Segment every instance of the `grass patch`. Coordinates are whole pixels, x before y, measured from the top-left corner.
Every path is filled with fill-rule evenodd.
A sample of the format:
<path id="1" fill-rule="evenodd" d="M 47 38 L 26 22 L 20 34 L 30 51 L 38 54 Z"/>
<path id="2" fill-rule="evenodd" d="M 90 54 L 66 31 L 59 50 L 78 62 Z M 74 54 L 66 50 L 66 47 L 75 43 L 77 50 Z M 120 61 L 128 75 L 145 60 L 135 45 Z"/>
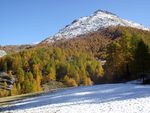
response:
<path id="1" fill-rule="evenodd" d="M 4 97 L 0 98 L 0 106 L 7 105 L 15 102 L 16 101 L 24 99 L 33 97 L 38 96 L 39 96 L 46 93 L 47 92 L 35 92 L 37 93 L 32 93 L 20 95 L 14 96 Z"/>

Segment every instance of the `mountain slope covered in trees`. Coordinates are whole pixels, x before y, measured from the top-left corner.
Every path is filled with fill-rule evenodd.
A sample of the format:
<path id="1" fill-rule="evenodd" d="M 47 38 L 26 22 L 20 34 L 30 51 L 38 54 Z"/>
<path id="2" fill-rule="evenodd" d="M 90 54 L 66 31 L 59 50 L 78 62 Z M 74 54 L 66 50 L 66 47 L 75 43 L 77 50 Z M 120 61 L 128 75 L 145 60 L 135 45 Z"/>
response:
<path id="1" fill-rule="evenodd" d="M 149 63 L 150 55 L 149 51 L 150 43 L 150 32 L 128 27 L 111 27 L 101 30 L 74 38 L 66 40 L 60 40 L 55 42 L 51 44 L 37 45 L 31 48 L 26 49 L 16 53 L 12 53 L 0 58 L 0 71 L 8 73 L 11 76 L 13 76 L 17 79 L 11 91 L 1 91 L 0 95 L 3 96 L 22 94 L 32 92 L 43 91 L 42 86 L 52 81 L 62 82 L 66 86 L 73 86 L 90 85 L 102 83 L 119 82 L 131 80 L 135 79 L 140 78 L 141 73 L 150 73 Z M 106 61 L 105 65 L 102 66 L 101 61 Z"/>
<path id="2" fill-rule="evenodd" d="M 150 43 L 150 32 L 133 28 L 127 27 L 123 27 L 119 26 L 121 27 L 111 27 L 81 36 L 74 38 L 66 40 L 56 41 L 53 45 L 53 46 L 63 48 L 67 48 L 79 50 L 88 52 L 92 54 L 98 60 L 106 60 L 106 63 L 104 67 L 103 65 L 104 71 L 104 77 L 106 82 L 123 81 L 125 81 L 133 79 L 140 78 L 141 73 L 149 73 L 150 71 L 149 64 L 150 58 L 149 54 L 150 50 L 149 51 Z"/>
<path id="3" fill-rule="evenodd" d="M 11 91 L 5 91 L 1 90 L 0 93 L 1 96 L 5 96 L 12 95 L 28 93 L 33 92 L 42 91 L 42 85 L 50 81 L 58 81 L 63 83 L 67 86 L 71 87 L 72 86 L 89 85 L 96 84 L 100 82 L 103 75 L 103 70 L 101 66 L 100 62 L 97 61 L 91 54 L 74 50 L 69 49 L 65 49 L 49 47 L 38 47 L 27 51 L 23 51 L 14 54 L 8 55 L 0 59 L 0 68 L 2 72 L 6 72 L 7 73 L 11 76 L 15 76 L 16 80 L 16 81 Z"/>

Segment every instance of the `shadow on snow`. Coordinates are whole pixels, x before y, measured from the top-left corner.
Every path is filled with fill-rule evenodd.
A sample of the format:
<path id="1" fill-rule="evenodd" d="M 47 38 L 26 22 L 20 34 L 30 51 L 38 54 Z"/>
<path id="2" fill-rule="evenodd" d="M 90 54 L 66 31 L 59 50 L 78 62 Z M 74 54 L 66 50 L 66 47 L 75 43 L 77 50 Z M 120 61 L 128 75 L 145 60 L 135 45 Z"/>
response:
<path id="1" fill-rule="evenodd" d="M 61 90 L 54 93 L 48 93 L 44 95 L 36 97 L 18 101 L 16 103 L 6 107 L 2 107 L 0 108 L 0 112 L 14 110 L 21 110 L 33 108 L 40 107 L 48 105 L 58 107 L 73 105 L 80 104 L 96 104 L 108 102 L 113 101 L 118 101 L 130 99 L 134 99 L 139 98 L 146 97 L 150 96 L 150 86 L 146 86 L 131 84 L 106 84 L 102 85 L 98 85 L 86 87 L 70 88 L 71 89 Z"/>

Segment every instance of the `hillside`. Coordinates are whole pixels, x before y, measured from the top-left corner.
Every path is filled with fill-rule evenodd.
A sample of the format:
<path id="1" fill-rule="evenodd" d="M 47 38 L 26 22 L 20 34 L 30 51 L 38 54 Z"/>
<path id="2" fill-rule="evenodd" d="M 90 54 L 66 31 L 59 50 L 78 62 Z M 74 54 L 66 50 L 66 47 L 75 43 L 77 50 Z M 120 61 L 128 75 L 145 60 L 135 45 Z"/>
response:
<path id="1" fill-rule="evenodd" d="M 22 94 L 41 91 L 43 90 L 42 87 L 44 84 L 48 84 L 49 82 L 54 81 L 60 82 L 69 87 L 73 87 L 72 86 L 76 87 L 82 85 L 88 85 L 97 84 L 102 80 L 103 70 L 100 62 L 98 61 L 89 53 L 75 50 L 58 48 L 56 47 L 52 47 L 50 48 L 46 46 L 47 47 L 41 47 L 33 48 L 27 51 L 23 51 L 5 56 L 0 59 L 0 71 L 8 73 L 10 76 L 14 76 L 16 80 L 11 91 L 12 92 L 6 91 L 4 91 L 0 89 L 0 96 L 5 96 Z"/>
<path id="2" fill-rule="evenodd" d="M 110 113 L 140 113 L 149 113 L 150 111 L 150 86 L 146 85 L 144 86 L 136 84 L 126 83 L 124 84 L 108 84 L 85 87 L 72 88 L 63 90 L 59 90 L 52 93 L 48 93 L 40 96 L 26 99 L 18 101 L 13 102 L 9 105 L 4 106 L 0 108 L 0 111 L 4 113 L 10 112 L 13 113 L 30 113 L 32 112 L 37 113 L 41 113 L 41 112 L 45 113 L 49 112 L 50 113 L 78 113 L 76 112 L 85 113 L 103 113 L 101 112 Z"/>
<path id="3" fill-rule="evenodd" d="M 83 51 L 85 51 L 92 54 L 96 59 L 102 61 L 106 60 L 106 62 L 105 66 L 103 66 L 105 74 L 104 77 L 106 82 L 110 81 L 114 82 L 130 80 L 140 78 L 140 72 L 141 74 L 144 70 L 146 74 L 150 72 L 149 66 L 150 54 L 149 56 L 150 38 L 150 33 L 149 31 L 141 30 L 129 27 L 123 27 L 119 26 L 121 27 L 111 27 L 91 33 L 84 35 L 79 36 L 75 38 L 64 40 L 58 40 L 51 44 L 55 47 L 58 47 L 66 49 L 67 48 Z M 144 66 L 143 68 L 141 67 Z"/>
<path id="4" fill-rule="evenodd" d="M 132 36 L 135 36 L 136 38 L 136 35 L 142 39 L 143 39 L 146 44 L 149 45 L 150 45 L 150 37 L 150 32 L 148 31 L 141 30 L 129 27 L 124 27 L 120 26 L 118 27 L 111 27 L 103 29 L 101 29 L 97 31 L 83 35 L 73 38 L 65 40 L 60 40 L 53 42 L 55 43 L 49 44 L 55 47 L 59 47 L 64 49 L 71 48 L 69 49 L 74 49 L 82 51 L 91 52 L 94 56 L 98 58 L 105 59 L 106 57 L 106 50 L 108 45 L 114 41 L 118 40 L 125 36 L 127 34 L 129 34 L 131 39 Z M 44 44 L 43 44 L 44 46 L 46 45 Z"/>
<path id="5" fill-rule="evenodd" d="M 44 84 L 49 84 L 49 82 L 54 81 L 63 83 L 62 86 L 64 85 L 69 87 L 73 86 L 92 85 L 101 83 L 122 82 L 141 78 L 141 72 L 150 73 L 150 55 L 149 51 L 150 43 L 150 32 L 148 31 L 127 27 L 110 27 L 108 28 L 67 40 L 59 40 L 54 43 L 48 44 L 40 44 L 33 47 L 16 52 L 3 57 L 0 60 L 0 71 L 8 73 L 9 75 L 13 75 L 16 79 L 16 81 L 14 85 L 11 93 L 7 92 L 0 91 L 1 96 L 15 95 L 33 92 L 41 91 L 44 89 L 50 89 L 41 87 L 46 85 Z M 102 61 L 106 61 L 105 65 L 101 63 Z"/>

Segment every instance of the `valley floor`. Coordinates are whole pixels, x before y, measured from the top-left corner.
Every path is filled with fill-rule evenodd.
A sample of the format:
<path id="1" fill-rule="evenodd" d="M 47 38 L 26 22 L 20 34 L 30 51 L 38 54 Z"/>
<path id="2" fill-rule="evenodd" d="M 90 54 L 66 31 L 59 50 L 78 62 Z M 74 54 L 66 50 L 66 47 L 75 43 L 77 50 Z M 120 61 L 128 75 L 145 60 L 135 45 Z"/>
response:
<path id="1" fill-rule="evenodd" d="M 49 93 L 39 96 L 22 100 L 16 102 L 8 106 L 4 106 L 0 108 L 0 112 L 13 113 L 150 113 L 150 85 L 143 85 L 128 83 L 124 84 L 108 84 L 85 87 L 71 88 L 63 90 L 60 90 L 53 93 Z"/>

